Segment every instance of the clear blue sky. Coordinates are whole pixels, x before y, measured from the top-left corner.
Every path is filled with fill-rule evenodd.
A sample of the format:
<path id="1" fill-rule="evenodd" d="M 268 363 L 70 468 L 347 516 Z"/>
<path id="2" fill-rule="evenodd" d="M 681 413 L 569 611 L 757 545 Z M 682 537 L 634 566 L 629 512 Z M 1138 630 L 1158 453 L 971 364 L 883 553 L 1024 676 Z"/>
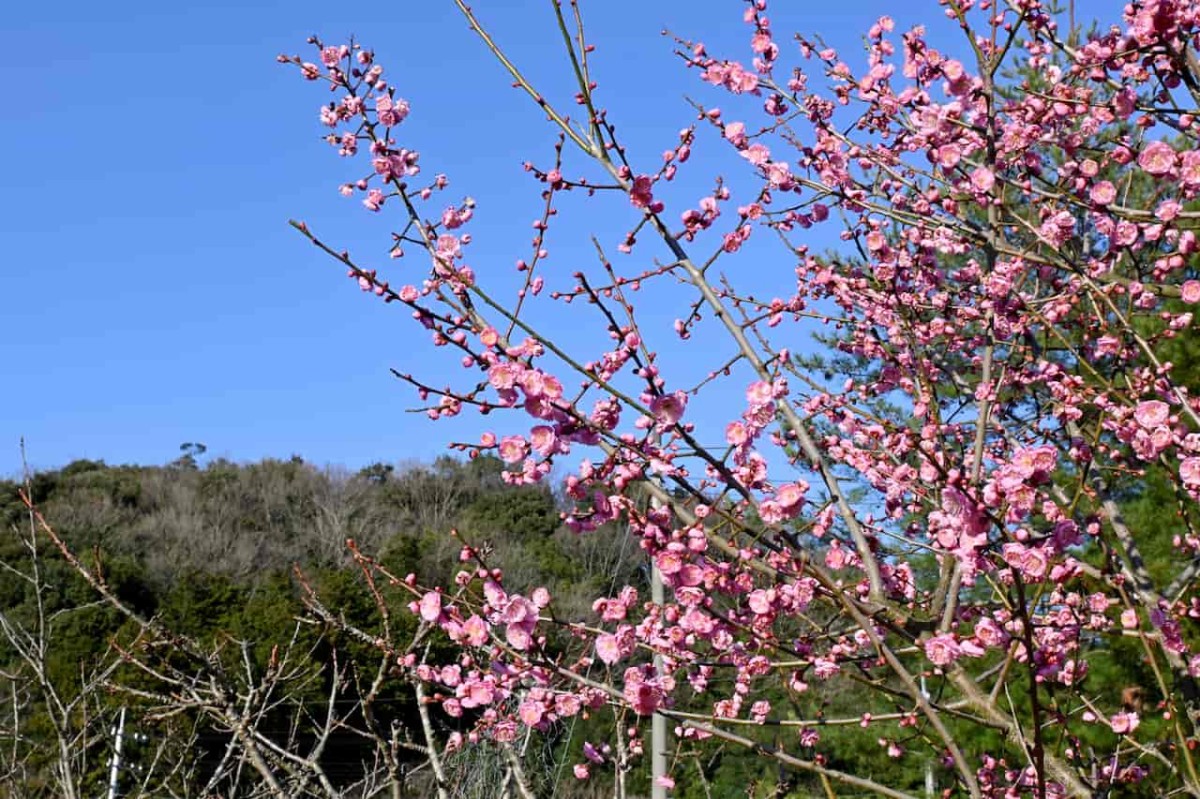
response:
<path id="1" fill-rule="evenodd" d="M 429 172 L 447 171 L 454 187 L 447 199 L 469 194 L 480 202 L 471 263 L 508 274 L 515 258 L 525 254 L 539 191 L 520 170 L 522 159 L 548 159 L 552 134 L 462 23 L 450 0 L 408 0 L 387 4 L 310 2 L 67 2 L 15 3 L 0 21 L 10 55 L 0 116 L 0 262 L 5 288 L 0 328 L 0 476 L 17 473 L 22 435 L 34 467 L 54 467 L 84 456 L 114 463 L 160 463 L 176 457 L 181 441 L 202 441 L 212 454 L 243 460 L 298 454 L 318 463 L 361 464 L 433 457 L 451 437 L 479 429 L 477 419 L 452 428 L 403 412 L 415 399 L 387 370 L 452 374 L 398 309 L 370 300 L 286 224 L 290 216 L 306 219 L 322 236 L 379 261 L 389 227 L 334 191 L 350 167 L 322 143 L 315 113 L 326 95 L 273 61 L 278 52 L 306 52 L 305 37 L 314 32 L 333 42 L 351 33 L 375 49 L 393 84 L 414 106 L 406 130 Z M 693 72 L 682 69 L 661 29 L 704 40 L 714 51 L 748 59 L 741 3 L 728 0 L 583 0 L 604 98 L 634 154 L 648 170 L 690 116 L 683 94 L 709 98 Z M 477 0 L 476 11 L 549 96 L 570 97 L 546 1 Z M 776 29 L 818 31 L 849 54 L 859 35 L 882 13 L 893 13 L 901 27 L 916 21 L 911 5 L 867 0 L 775 1 Z M 612 217 L 578 213 L 551 232 L 552 264 L 567 271 L 572 257 L 586 257 L 590 233 L 601 234 L 612 251 L 630 217 L 619 206 Z M 938 26 L 938 4 L 929 1 L 918 12 Z M 696 173 L 697 199 L 712 177 Z"/>

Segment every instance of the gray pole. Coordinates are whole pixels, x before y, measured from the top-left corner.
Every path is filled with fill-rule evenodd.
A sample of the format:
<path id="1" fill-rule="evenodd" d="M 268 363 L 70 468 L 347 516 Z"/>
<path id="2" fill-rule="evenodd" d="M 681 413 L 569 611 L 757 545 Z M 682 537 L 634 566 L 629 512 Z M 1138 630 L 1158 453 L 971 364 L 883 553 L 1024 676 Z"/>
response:
<path id="1" fill-rule="evenodd" d="M 667 730 L 666 726 L 667 720 L 663 715 L 656 713 L 652 716 L 651 726 L 652 772 L 652 799 L 667 799 L 667 789 L 659 783 L 661 778 L 667 775 Z M 665 601 L 665 595 L 662 577 L 653 559 L 651 565 L 651 599 L 654 604 L 661 608 Z M 661 674 L 663 667 L 662 655 L 655 654 L 653 663 L 657 674 Z M 651 498 L 652 507 L 657 508 L 661 505 L 657 498 Z"/>
<path id="2" fill-rule="evenodd" d="M 933 764 L 933 756 L 926 760 L 925 771 L 925 795 L 931 799 L 935 796 L 936 785 L 935 787 Z M 921 692 L 924 698 L 928 701 L 929 695 L 926 688 L 926 679 L 922 674 L 921 681 Z"/>
<path id="3" fill-rule="evenodd" d="M 121 759 L 125 721 L 126 709 L 122 707 L 115 733 L 114 753 L 112 757 L 111 762 L 107 799 L 117 799 L 118 781 L 121 764 Z"/>
<path id="4" fill-rule="evenodd" d="M 667 789 L 660 784 L 660 778 L 667 775 L 667 737 L 666 718 L 661 714 L 655 713 L 652 718 L 651 726 L 652 768 L 652 799 L 667 799 Z M 651 564 L 651 598 L 653 603 L 661 607 L 664 602 L 664 587 L 661 575 L 656 565 Z M 662 656 L 655 653 L 654 662 L 656 673 L 662 673 Z"/>

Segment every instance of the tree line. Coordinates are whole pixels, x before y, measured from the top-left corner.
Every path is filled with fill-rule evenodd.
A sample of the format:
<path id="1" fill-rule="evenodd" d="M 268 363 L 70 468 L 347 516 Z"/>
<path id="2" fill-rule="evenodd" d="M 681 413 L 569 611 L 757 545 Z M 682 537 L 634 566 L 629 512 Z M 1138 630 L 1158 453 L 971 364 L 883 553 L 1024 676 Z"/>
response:
<path id="1" fill-rule="evenodd" d="M 546 487 L 508 486 L 501 479 L 502 463 L 488 456 L 462 462 L 445 456 L 430 464 L 376 464 L 355 472 L 314 466 L 297 457 L 240 464 L 219 458 L 201 464 L 192 452 L 165 466 L 110 466 L 98 461 L 80 461 L 0 484 L 5 531 L 0 546 L 0 678 L 5 707 L 0 725 L 0 792 L 14 796 L 98 796 L 114 785 L 117 795 L 252 796 L 276 790 L 247 764 L 247 745 L 236 743 L 238 724 L 252 727 L 269 773 L 288 775 L 289 759 L 312 757 L 336 795 L 364 795 L 389 784 L 412 796 L 422 795 L 421 746 L 411 740 L 420 725 L 411 688 L 390 678 L 376 651 L 322 622 L 304 598 L 307 592 L 358 629 L 379 632 L 383 610 L 409 635 L 416 627 L 403 590 L 364 579 L 365 554 L 390 574 L 448 581 L 457 569 L 460 541 L 473 539 L 516 583 L 552 580 L 581 617 L 589 611 L 587 597 L 618 582 L 641 579 L 636 551 L 616 529 L 584 539 L 561 528 L 558 499 Z M 277 779 L 279 790 L 316 790 L 294 775 Z M 112 771 L 117 722 L 125 717 L 120 764 Z M 438 736 L 461 726 L 438 713 Z M 377 751 L 393 749 L 390 766 Z M 479 768 L 463 769 L 462 776 L 480 776 Z"/>

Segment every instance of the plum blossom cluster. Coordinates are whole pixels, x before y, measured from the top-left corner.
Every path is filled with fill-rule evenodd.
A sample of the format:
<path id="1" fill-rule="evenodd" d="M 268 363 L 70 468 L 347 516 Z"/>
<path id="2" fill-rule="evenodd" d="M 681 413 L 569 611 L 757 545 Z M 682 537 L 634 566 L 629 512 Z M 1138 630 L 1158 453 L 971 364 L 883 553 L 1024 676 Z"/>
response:
<path id="1" fill-rule="evenodd" d="M 564 465 L 565 524 L 580 535 L 613 525 L 637 542 L 666 591 L 656 603 L 638 585 L 613 586 L 583 618 L 562 618 L 547 590 L 511 591 L 481 550 L 466 549 L 455 586 L 416 586 L 412 612 L 441 630 L 461 651 L 453 661 L 416 668 L 447 717 L 471 724 L 474 740 L 514 741 L 521 729 L 547 732 L 583 713 L 610 718 L 611 740 L 588 742 L 574 776 L 623 775 L 642 751 L 645 720 L 668 717 L 681 752 L 712 743 L 746 746 L 792 770 L 893 796 L 897 790 L 833 767 L 817 730 L 822 723 L 862 728 L 887 758 L 935 757 L 952 792 L 971 797 L 1094 796 L 1138 783 L 1200 794 L 1194 744 L 1200 739 L 1200 400 L 1173 359 L 1194 338 L 1200 191 L 1200 4 L 1190 0 L 1133 0 L 1120 20 L 1078 36 L 1042 1 L 943 0 L 930 5 L 966 38 L 948 49 L 925 28 L 882 17 L 866 32 L 863 56 L 842 55 L 816 37 L 779 37 L 765 0 L 742 4 L 750 51 L 743 59 L 712 56 L 704 43 L 678 40 L 680 55 L 706 91 L 693 122 L 654 165 L 626 149 L 600 103 L 582 23 L 563 43 L 578 80 L 578 122 L 535 89 L 466 8 L 466 19 L 561 136 L 552 167 L 529 167 L 546 203 L 529 258 L 516 261 L 521 287 L 507 303 L 467 263 L 475 201 L 428 208 L 447 178 L 417 186 L 422 158 L 394 140 L 411 113 L 368 50 L 315 43 L 316 59 L 282 58 L 337 95 L 319 114 L 341 156 L 369 150 L 370 171 L 342 187 L 373 212 L 397 211 L 392 255 L 415 249 L 430 258 L 425 278 L 394 291 L 379 273 L 304 232 L 370 292 L 408 307 L 436 346 L 453 349 L 465 374 L 459 386 L 433 386 L 405 374 L 435 420 L 475 409 L 495 428 L 458 450 L 500 457 L 510 483 L 537 483 Z M 613 237 L 621 260 L 610 263 L 598 238 L 598 266 L 566 276 L 535 274 L 560 193 L 582 189 L 598 204 L 615 195 L 632 228 Z M 1127 706 L 1096 682 L 1097 665 L 1124 639 L 1137 639 L 1154 682 L 1155 706 Z M 672 183 L 701 144 L 730 150 L 743 175 L 702 175 L 714 189 L 694 205 L 676 205 Z M 1163 481 L 1179 509 L 1173 530 L 1133 529 L 1120 506 L 1152 479 Z M 545 317 L 577 327 L 586 312 L 607 340 L 601 351 L 571 352 Z M 828 698 L 853 687 L 871 706 L 839 720 L 825 716 Z M 668 330 L 641 298 L 648 285 L 677 299 Z M 1142 550 L 1154 536 L 1166 536 L 1178 563 L 1148 564 Z M 809 231 L 832 228 L 845 247 L 820 254 Z M 821 356 L 800 355 L 797 341 L 815 330 L 829 347 Z M 777 266 L 758 255 L 771 241 L 783 241 Z"/>

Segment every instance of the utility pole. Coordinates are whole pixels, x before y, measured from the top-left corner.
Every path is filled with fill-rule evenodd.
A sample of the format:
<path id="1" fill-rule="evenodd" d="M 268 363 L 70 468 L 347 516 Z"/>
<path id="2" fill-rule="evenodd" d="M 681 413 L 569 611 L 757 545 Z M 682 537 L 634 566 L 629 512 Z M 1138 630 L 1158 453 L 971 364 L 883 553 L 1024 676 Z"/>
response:
<path id="1" fill-rule="evenodd" d="M 121 760 L 126 713 L 126 708 L 122 707 L 114 734 L 115 738 L 114 753 L 110 762 L 110 772 L 107 799 L 117 799 L 119 773 L 121 766 Z"/>

